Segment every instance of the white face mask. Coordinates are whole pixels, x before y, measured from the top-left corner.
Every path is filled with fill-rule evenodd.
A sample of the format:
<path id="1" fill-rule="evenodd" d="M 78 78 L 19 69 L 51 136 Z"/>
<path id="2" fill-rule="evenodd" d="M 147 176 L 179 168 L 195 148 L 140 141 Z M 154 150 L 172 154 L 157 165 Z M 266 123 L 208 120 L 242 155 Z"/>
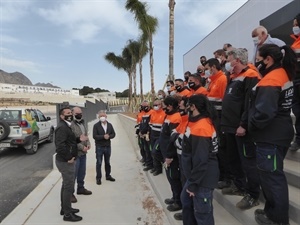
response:
<path id="1" fill-rule="evenodd" d="M 168 91 L 171 89 L 171 86 L 166 86 Z"/>
<path id="2" fill-rule="evenodd" d="M 209 70 L 205 70 L 205 77 L 207 78 L 211 76 L 212 74 Z"/>
<path id="3" fill-rule="evenodd" d="M 259 36 L 251 38 L 253 39 L 253 41 L 254 45 L 258 45 L 259 41 L 260 41 L 258 37 Z"/>
<path id="4" fill-rule="evenodd" d="M 159 106 L 154 106 L 153 109 L 157 111 L 158 109 L 159 111 Z"/>
<path id="5" fill-rule="evenodd" d="M 158 97 L 159 99 L 163 99 L 163 95 L 159 94 Z"/>
<path id="6" fill-rule="evenodd" d="M 295 26 L 294 28 L 293 26 L 293 31 L 294 35 L 300 35 L 300 27 L 299 26 Z"/>
<path id="7" fill-rule="evenodd" d="M 227 62 L 225 65 L 226 72 L 227 71 L 231 73 L 233 69 L 230 62 Z"/>
<path id="8" fill-rule="evenodd" d="M 99 118 L 101 122 L 105 122 L 106 121 L 106 117 L 102 116 L 104 117 L 101 117 Z"/>

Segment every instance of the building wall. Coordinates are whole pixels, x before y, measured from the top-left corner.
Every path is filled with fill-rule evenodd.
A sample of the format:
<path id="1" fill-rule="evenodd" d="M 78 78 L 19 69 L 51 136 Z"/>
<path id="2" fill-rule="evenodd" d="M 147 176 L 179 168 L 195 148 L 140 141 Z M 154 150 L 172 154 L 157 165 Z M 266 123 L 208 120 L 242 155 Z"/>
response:
<path id="1" fill-rule="evenodd" d="M 294 0 L 250 0 L 247 2 L 214 30 L 183 56 L 183 63 L 184 71 L 196 72 L 196 69 L 200 62 L 199 61 L 200 56 L 204 55 L 208 59 L 213 57 L 213 52 L 218 49 L 222 49 L 224 43 L 231 43 L 235 47 L 247 48 L 249 55 L 249 59 L 251 59 L 253 55 L 253 47 L 254 49 L 251 33 L 254 28 L 260 25 L 259 22 L 279 9 L 285 6 Z"/>

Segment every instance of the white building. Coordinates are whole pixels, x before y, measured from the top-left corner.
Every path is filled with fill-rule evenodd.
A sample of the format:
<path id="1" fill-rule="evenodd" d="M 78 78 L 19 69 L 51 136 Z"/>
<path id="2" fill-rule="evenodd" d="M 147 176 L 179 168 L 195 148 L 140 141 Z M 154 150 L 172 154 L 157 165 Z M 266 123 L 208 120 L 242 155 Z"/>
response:
<path id="1" fill-rule="evenodd" d="M 35 86 L 29 85 L 10 84 L 4 83 L 0 83 L 0 92 L 11 93 L 11 94 L 18 93 L 27 93 L 32 94 L 32 93 L 36 94 L 53 95 L 68 95 L 79 96 L 79 90 L 73 90 L 75 89 L 70 90 L 52 87 Z"/>
<path id="2" fill-rule="evenodd" d="M 230 43 L 235 47 L 248 48 L 249 60 L 253 57 L 253 49 L 254 47 L 251 35 L 253 29 L 260 25 L 265 26 L 272 37 L 276 37 L 283 40 L 288 44 L 291 44 L 292 40 L 289 36 L 292 32 L 292 23 L 293 19 L 300 11 L 300 0 L 249 0 L 227 19 L 203 39 L 183 56 L 184 66 L 184 72 L 187 71 L 196 72 L 196 68 L 200 63 L 199 59 L 203 54 L 208 59 L 214 57 L 213 52 L 218 49 L 222 49 L 224 43 Z"/>
<path id="3" fill-rule="evenodd" d="M 105 102 L 113 101 L 116 100 L 116 93 L 114 92 L 100 92 L 96 93 L 92 93 L 87 95 L 86 97 L 89 97 L 87 98 L 91 97 L 96 99 L 101 100 Z"/>

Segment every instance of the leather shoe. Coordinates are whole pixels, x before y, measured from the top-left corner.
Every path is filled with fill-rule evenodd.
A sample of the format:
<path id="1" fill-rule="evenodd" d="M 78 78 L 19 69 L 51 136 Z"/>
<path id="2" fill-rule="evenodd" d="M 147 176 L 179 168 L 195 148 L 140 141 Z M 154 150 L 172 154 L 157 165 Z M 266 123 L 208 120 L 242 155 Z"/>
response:
<path id="1" fill-rule="evenodd" d="M 84 188 L 82 189 L 77 190 L 77 194 L 80 195 L 91 195 L 92 193 L 92 192 Z"/>
<path id="2" fill-rule="evenodd" d="M 149 166 L 148 166 L 144 168 L 143 171 L 147 171 L 153 169 L 153 167 Z"/>
<path id="3" fill-rule="evenodd" d="M 110 176 L 106 178 L 106 180 L 114 182 L 116 180 L 111 176 Z"/>
<path id="4" fill-rule="evenodd" d="M 97 185 L 101 185 L 101 179 L 97 179 L 96 182 Z"/>
<path id="5" fill-rule="evenodd" d="M 158 171 L 156 170 L 153 174 L 153 176 L 158 176 L 156 175 L 162 174 L 162 171 Z"/>
<path id="6" fill-rule="evenodd" d="M 72 208 L 71 211 L 71 213 L 77 213 L 81 210 L 78 209 Z M 64 213 L 63 208 L 62 210 L 61 208 L 60 215 L 64 215 Z"/>
<path id="7" fill-rule="evenodd" d="M 168 206 L 167 205 L 167 210 L 172 211 L 170 212 L 181 210 L 182 208 L 182 206 L 178 205 L 180 204 L 174 203 L 172 204 Z"/>
<path id="8" fill-rule="evenodd" d="M 69 221 L 74 222 L 81 221 L 82 219 L 82 217 L 77 215 L 73 213 L 68 213 L 70 214 L 64 215 L 63 220 L 65 221 Z"/>
<path id="9" fill-rule="evenodd" d="M 77 199 L 74 194 L 72 194 L 71 199 L 71 203 L 76 203 L 77 201 Z"/>

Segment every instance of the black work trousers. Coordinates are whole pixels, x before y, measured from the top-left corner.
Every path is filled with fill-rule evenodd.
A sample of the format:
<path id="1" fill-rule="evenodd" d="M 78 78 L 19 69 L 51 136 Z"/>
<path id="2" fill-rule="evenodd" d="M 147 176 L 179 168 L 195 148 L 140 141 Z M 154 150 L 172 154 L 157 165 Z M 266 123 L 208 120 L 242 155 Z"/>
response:
<path id="1" fill-rule="evenodd" d="M 166 170 L 166 172 L 167 178 L 170 184 L 172 193 L 172 198 L 174 199 L 174 203 L 176 203 L 181 206 L 182 205 L 181 202 L 180 197 L 182 189 L 181 177 L 180 172 L 179 165 L 179 161 L 177 157 L 174 157 L 173 160 L 169 166 Z"/>
<path id="2" fill-rule="evenodd" d="M 238 148 L 236 139 L 236 135 L 233 133 L 227 133 L 227 132 L 224 134 L 226 138 L 226 154 L 225 159 L 227 163 L 229 171 L 233 178 L 233 182 L 234 184 L 239 190 L 244 191 L 246 186 L 246 181 L 245 174 L 242 167 Z"/>
<path id="3" fill-rule="evenodd" d="M 246 177 L 246 183 L 245 190 L 252 198 L 257 199 L 259 198 L 260 192 L 260 181 L 258 171 L 256 164 L 256 146 L 248 134 L 242 137 L 238 136 L 236 136 L 236 140 L 239 152 L 242 167 Z"/>
<path id="4" fill-rule="evenodd" d="M 151 137 L 150 146 L 151 144 L 151 150 L 153 161 L 153 166 L 156 171 L 161 172 L 162 172 L 162 158 L 161 151 L 160 151 L 158 138 Z M 155 156 L 157 155 L 158 157 Z"/>

